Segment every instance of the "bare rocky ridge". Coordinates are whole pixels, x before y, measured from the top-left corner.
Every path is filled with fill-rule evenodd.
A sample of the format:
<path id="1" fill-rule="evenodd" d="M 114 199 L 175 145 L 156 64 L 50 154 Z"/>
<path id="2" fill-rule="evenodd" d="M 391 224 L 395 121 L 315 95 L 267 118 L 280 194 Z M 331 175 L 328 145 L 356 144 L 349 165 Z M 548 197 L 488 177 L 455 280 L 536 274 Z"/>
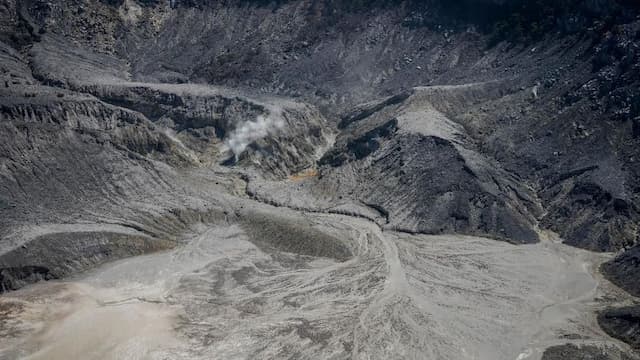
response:
<path id="1" fill-rule="evenodd" d="M 636 306 L 637 307 L 627 307 L 608 310 L 600 314 L 598 320 L 603 329 L 612 336 L 628 343 L 633 347 L 637 349 L 640 348 L 640 343 L 639 339 L 640 331 L 640 308 Z"/>
<path id="2" fill-rule="evenodd" d="M 622 288 L 626 289 L 630 293 L 636 296 L 640 296 L 640 286 L 636 280 L 635 282 L 635 274 L 637 274 L 640 268 L 640 248 L 636 247 L 622 253 L 615 259 L 603 266 L 602 271 L 607 275 L 610 280 Z"/>
<path id="3" fill-rule="evenodd" d="M 592 346 L 583 346 L 570 345 L 566 346 L 555 346 L 548 349 L 545 353 L 543 359 L 547 360 L 564 359 L 584 359 L 603 360 L 616 359 L 624 360 L 628 359 L 628 356 L 624 354 L 615 354 L 611 355 L 604 352 L 600 348 Z"/>
<path id="4" fill-rule="evenodd" d="M 501 26 L 522 26 L 498 14 L 520 10 L 518 1 L 465 1 L 453 7 L 438 1 L 376 2 L 364 9 L 349 1 L 215 2 L 192 1 L 0 0 L 0 292 L 12 291 L 0 297 L 0 358 L 79 358 L 93 347 L 97 358 L 124 358 L 135 354 L 175 358 L 367 358 L 528 359 L 586 358 L 636 359 L 637 316 L 639 204 L 640 24 L 636 9 L 617 1 L 587 1 L 554 21 L 536 20 L 548 35 L 523 39 L 499 38 Z M 102 324 L 106 334 L 84 335 L 80 348 L 68 343 L 92 323 Z M 627 294 L 608 284 L 597 271 L 602 262 L 602 273 Z M 478 17 L 469 14 L 481 8 L 488 13 Z M 565 245 L 546 231 L 556 231 Z M 615 259 L 604 253 L 621 250 Z"/>

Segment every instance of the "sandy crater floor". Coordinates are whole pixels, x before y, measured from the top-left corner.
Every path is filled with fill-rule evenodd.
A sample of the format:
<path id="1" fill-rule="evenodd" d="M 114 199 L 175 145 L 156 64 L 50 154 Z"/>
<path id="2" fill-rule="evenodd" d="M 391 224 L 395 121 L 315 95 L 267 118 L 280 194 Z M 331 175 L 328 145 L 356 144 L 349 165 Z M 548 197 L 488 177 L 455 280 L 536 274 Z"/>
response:
<path id="1" fill-rule="evenodd" d="M 594 311 L 601 307 L 612 290 L 594 270 L 609 257 L 573 248 L 549 239 L 535 245 L 518 246 L 477 237 L 410 235 L 380 230 L 378 226 L 365 220 L 336 215 L 306 214 L 325 230 L 352 242 L 357 254 L 345 262 L 258 249 L 238 225 L 196 226 L 186 239 L 185 245 L 171 251 L 117 261 L 72 279 L 38 284 L 0 297 L 0 359 L 155 359 L 334 358 L 377 359 L 401 358 L 430 359 L 540 359 L 546 347 L 569 342 L 625 347 L 608 337 L 597 326 Z"/>

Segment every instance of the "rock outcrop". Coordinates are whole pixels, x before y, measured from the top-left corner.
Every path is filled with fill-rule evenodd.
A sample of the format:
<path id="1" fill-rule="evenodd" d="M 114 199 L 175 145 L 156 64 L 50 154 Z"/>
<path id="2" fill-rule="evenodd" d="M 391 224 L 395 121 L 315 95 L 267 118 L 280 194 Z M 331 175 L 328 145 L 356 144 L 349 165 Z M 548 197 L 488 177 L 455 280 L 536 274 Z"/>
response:
<path id="1" fill-rule="evenodd" d="M 621 340 L 627 343 L 636 349 L 640 349 L 640 306 L 633 306 L 631 307 L 627 307 L 611 309 L 605 311 L 599 314 L 598 321 L 603 330 L 613 337 Z"/>

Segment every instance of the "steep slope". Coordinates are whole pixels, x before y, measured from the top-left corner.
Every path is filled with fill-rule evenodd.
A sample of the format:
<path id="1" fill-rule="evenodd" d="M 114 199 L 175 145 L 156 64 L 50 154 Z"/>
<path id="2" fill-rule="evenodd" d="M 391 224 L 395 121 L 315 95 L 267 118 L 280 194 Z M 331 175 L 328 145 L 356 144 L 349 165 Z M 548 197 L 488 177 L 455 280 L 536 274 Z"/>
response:
<path id="1" fill-rule="evenodd" d="M 343 119 L 341 133 L 332 149 L 319 161 L 321 177 L 311 185 L 318 197 L 333 194 L 334 200 L 352 198 L 379 211 L 387 217 L 386 227 L 414 233 L 455 233 L 478 234 L 520 243 L 537 241 L 534 214 L 541 212 L 535 201 L 535 194 L 491 159 L 479 154 L 473 141 L 462 127 L 434 108 L 432 101 L 445 101 L 448 92 L 453 96 L 490 96 L 500 87 L 493 84 L 476 84 L 467 86 L 416 88 L 403 100 L 398 97 L 379 104 L 371 104 Z"/>
<path id="2" fill-rule="evenodd" d="M 636 306 L 634 307 L 627 307 L 611 309 L 599 314 L 598 321 L 601 327 L 609 334 L 613 337 L 617 338 L 631 345 L 633 348 L 640 349 L 640 307 Z"/>
<path id="3" fill-rule="evenodd" d="M 167 248 L 175 245 L 179 236 L 191 223 L 222 216 L 206 204 L 206 192 L 236 187 L 234 177 L 191 188 L 181 178 L 190 171 L 222 162 L 232 162 L 270 177 L 281 177 L 314 164 L 320 150 L 332 136 L 324 118 L 312 106 L 274 97 L 249 98 L 235 91 L 207 86 L 128 83 L 120 61 L 114 57 L 77 48 L 66 52 L 60 51 L 64 40 L 44 36 L 47 47 L 34 46 L 31 51 L 38 54 L 30 65 L 37 71 L 34 78 L 24 56 L 9 47 L 5 48 L 7 83 L 1 90 L 0 122 L 2 138 L 0 168 L 0 208 L 3 233 L 0 279 L 2 290 L 15 289 L 29 282 L 61 277 L 89 268 L 105 261 Z M 42 85 L 39 80 L 59 87 Z"/>
<path id="4" fill-rule="evenodd" d="M 6 0 L 4 10 L 11 15 L 3 26 L 6 41 L 23 50 L 21 54 L 5 45 L 7 83 L 38 82 L 96 96 L 99 100 L 140 113 L 158 126 L 172 140 L 191 161 L 211 163 L 211 156 L 262 169 L 262 176 L 284 177 L 311 168 L 330 142 L 334 131 L 312 107 L 283 99 L 260 100 L 264 92 L 295 96 L 317 105 L 329 120 L 344 117 L 336 146 L 319 163 L 324 181 L 317 181 L 315 193 L 355 194 L 354 199 L 390 215 L 390 226 L 415 232 L 463 232 L 522 242 L 534 241 L 536 223 L 559 232 L 569 244 L 603 252 L 634 244 L 638 236 L 636 127 L 637 105 L 637 20 L 612 2 L 607 6 L 586 5 L 574 14 L 581 24 L 572 35 L 559 19 L 562 37 L 543 37 L 526 47 L 504 43 L 487 48 L 488 36 L 473 27 L 488 28 L 497 18 L 456 20 L 450 9 L 438 2 L 392 6 L 375 5 L 371 11 L 349 10 L 338 3 L 297 1 L 278 4 L 154 2 L 73 0 L 51 3 L 34 0 L 18 3 Z M 430 94 L 407 115 L 392 106 L 376 105 L 353 112 L 356 104 L 399 94 L 401 90 Z M 414 143 L 408 159 L 390 151 L 398 144 L 429 138 L 439 139 L 421 127 L 456 127 L 457 141 Z M 379 136 L 376 125 L 399 116 L 417 124 L 382 131 L 395 133 L 382 145 L 368 139 Z M 471 89 L 414 90 L 415 85 L 464 83 L 491 83 Z M 153 85 L 158 82 L 206 82 L 246 88 L 238 91 L 185 85 Z M 460 163 L 435 177 L 432 168 L 443 162 Z M 489 3 L 501 12 L 520 7 L 517 3 Z M 347 175 L 355 172 L 376 180 L 371 185 Z M 393 178 L 385 170 L 411 159 Z M 289 134 L 274 141 L 269 139 L 282 127 Z M 258 131 L 257 139 L 250 135 L 236 142 L 236 134 Z M 372 167 L 363 151 L 383 161 Z M 430 158 L 413 158 L 411 152 L 435 154 Z M 337 178 L 354 182 L 336 190 Z M 422 22 L 416 19 L 431 13 L 437 20 Z M 224 155 L 223 142 L 236 153 Z M 613 16 L 610 22 L 598 21 L 607 14 Z M 587 38 L 582 29 L 592 26 Z M 220 91 L 238 98 L 231 101 Z M 396 200 L 376 198 L 384 194 Z"/>
<path id="5" fill-rule="evenodd" d="M 391 95 L 418 85 L 466 83 L 505 79 L 508 85 L 497 90 L 501 94 L 472 103 L 466 100 L 435 99 L 433 107 L 463 126 L 484 156 L 498 161 L 506 171 L 528 182 L 537 192 L 548 214 L 541 219 L 544 226 L 559 232 L 570 244 L 600 251 L 617 249 L 635 242 L 638 235 L 636 185 L 638 175 L 636 138 L 633 131 L 637 108 L 634 104 L 638 78 L 636 41 L 638 24 L 623 17 L 620 24 L 593 22 L 591 37 L 567 34 L 563 40 L 550 38 L 526 47 L 500 45 L 487 49 L 486 39 L 481 33 L 459 29 L 454 24 L 436 31 L 431 25 L 415 26 L 409 21 L 416 12 L 410 7 L 382 7 L 370 12 L 339 12 L 327 15 L 336 4 L 289 2 L 275 6 L 258 6 L 237 2 L 230 5 L 209 4 L 193 7 L 178 5 L 159 29 L 153 50 L 141 46 L 142 53 L 132 52 L 132 77 L 163 79 L 163 69 L 180 69 L 182 80 L 215 82 L 296 96 L 315 103 L 328 114 L 347 114 L 355 104 Z M 606 5 L 589 9 L 604 16 Z M 203 63 L 183 62 L 191 58 L 203 59 Z M 434 190 L 434 196 L 442 195 L 443 190 Z M 186 46 L 194 42 L 202 46 Z"/>

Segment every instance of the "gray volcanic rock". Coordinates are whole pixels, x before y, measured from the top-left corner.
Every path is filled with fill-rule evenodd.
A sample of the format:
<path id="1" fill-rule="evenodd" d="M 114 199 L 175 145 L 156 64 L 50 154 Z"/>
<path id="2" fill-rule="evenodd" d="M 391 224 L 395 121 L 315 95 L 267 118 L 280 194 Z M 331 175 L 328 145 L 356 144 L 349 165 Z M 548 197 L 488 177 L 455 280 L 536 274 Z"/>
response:
<path id="1" fill-rule="evenodd" d="M 640 282 L 638 277 L 640 274 L 640 246 L 636 246 L 620 254 L 612 260 L 604 264 L 601 269 L 608 279 L 617 285 L 635 296 L 640 296 Z"/>
<path id="2" fill-rule="evenodd" d="M 633 306 L 631 307 L 617 308 L 611 309 L 601 312 L 598 316 L 598 322 L 602 329 L 611 336 L 619 339 L 631 345 L 633 348 L 640 349 L 640 306 Z"/>
<path id="3" fill-rule="evenodd" d="M 597 21 L 593 25 L 604 33 L 593 34 L 595 46 L 584 39 L 567 37 L 566 51 L 560 56 L 553 42 L 541 42 L 530 49 L 498 47 L 487 49 L 482 33 L 447 30 L 445 38 L 430 26 L 400 26 L 410 10 L 381 7 L 374 12 L 342 11 L 326 15 L 340 6 L 328 2 L 289 2 L 267 5 L 238 2 L 225 3 L 111 2 L 85 5 L 74 13 L 66 3 L 46 4 L 34 0 L 25 3 L 20 15 L 48 31 L 31 50 L 36 75 L 50 82 L 81 86 L 83 79 L 112 79 L 116 77 L 147 81 L 177 82 L 200 81 L 243 87 L 301 97 L 316 104 L 330 117 L 344 111 L 350 113 L 354 104 L 384 95 L 396 94 L 399 90 L 432 83 L 446 84 L 508 78 L 508 86 L 500 88 L 500 94 L 474 103 L 458 102 L 458 107 L 443 112 L 466 127 L 483 156 L 497 160 L 502 168 L 527 182 L 536 191 L 547 211 L 541 223 L 559 232 L 570 244 L 600 251 L 619 248 L 635 242 L 638 216 L 632 191 L 637 166 L 627 160 L 637 155 L 629 143 L 631 133 L 612 122 L 601 122 L 599 117 L 633 117 L 633 100 L 634 69 L 631 65 L 636 54 L 633 39 L 638 24 L 631 22 L 610 37 Z M 612 2 L 608 5 L 588 4 L 574 11 L 586 11 L 592 17 L 616 8 Z M 76 66 L 73 72 L 59 68 L 77 61 L 69 58 L 84 59 L 83 64 L 97 64 L 101 66 Z M 292 163 L 287 167 L 299 170 L 311 164 L 308 159 L 299 164 Z M 74 40 L 80 47 L 61 44 L 60 36 Z M 294 154 L 282 148 L 276 150 L 293 162 Z M 438 2 L 426 5 L 426 11 L 440 11 Z M 624 75 L 619 83 L 611 82 L 616 71 Z M 490 2 L 510 9 L 514 2 Z M 531 90 L 538 82 L 540 96 L 533 96 Z M 593 58 L 584 57 L 594 46 L 597 51 Z M 614 66 L 594 66 L 612 59 Z M 268 154 L 274 145 L 264 144 L 263 149 Z M 589 106 L 596 106 L 598 110 L 587 114 Z M 586 155 L 587 151 L 596 152 L 598 156 Z M 93 93 L 104 92 L 94 87 Z"/>
<path id="4" fill-rule="evenodd" d="M 378 7 L 375 13 L 344 12 L 327 16 L 331 3 L 287 2 L 276 7 L 247 4 L 186 4 L 79 1 L 46 2 L 34 0 L 19 3 L 7 1 L 3 9 L 10 16 L 3 25 L 3 33 L 25 34 L 30 46 L 21 52 L 4 45 L 3 75 L 7 82 L 4 110 L 14 141 L 30 142 L 19 135 L 28 132 L 50 137 L 53 129 L 65 129 L 53 139 L 45 169 L 51 168 L 51 159 L 64 158 L 66 153 L 94 151 L 90 163 L 100 164 L 115 158 L 124 169 L 146 157 L 178 167 L 224 162 L 244 168 L 257 168 L 263 176 L 281 178 L 312 167 L 329 145 L 334 129 L 324 118 L 343 117 L 337 143 L 320 161 L 322 178 L 312 184 L 315 197 L 348 198 L 370 207 L 388 219 L 390 227 L 415 232 L 480 234 L 518 242 L 534 242 L 536 221 L 561 233 L 571 244 L 597 250 L 615 249 L 635 242 L 638 230 L 634 180 L 636 172 L 633 133 L 610 121 L 597 121 L 601 116 L 632 116 L 636 106 L 621 94 L 633 91 L 635 52 L 633 36 L 637 23 L 621 24 L 621 31 L 597 39 L 597 57 L 580 58 L 591 50 L 581 38 L 568 37 L 561 57 L 554 42 L 541 42 L 530 50 L 500 46 L 487 49 L 482 32 L 437 30 L 432 27 L 402 27 L 408 9 Z M 17 149 L 28 145 L 9 145 L 9 154 L 18 179 L 3 184 L 7 204 L 20 205 L 41 197 L 45 210 L 55 207 L 48 199 L 73 204 L 72 193 L 51 190 L 52 185 L 19 180 L 35 162 L 16 158 Z M 150 84 L 144 80 L 179 82 L 205 81 L 291 95 L 316 103 L 325 115 L 304 103 L 206 87 Z M 88 168 L 83 173 L 97 173 L 96 178 L 60 176 L 64 188 L 98 189 L 110 172 Z M 267 130 L 260 138 L 242 139 L 236 154 L 224 153 L 232 134 L 273 122 L 280 131 Z M 401 90 L 431 83 L 451 84 L 494 79 L 506 80 L 470 88 L 419 90 L 409 99 Z M 355 103 L 394 94 L 390 99 L 353 109 Z M 601 59 L 611 57 L 619 68 L 591 66 Z M 66 90 L 22 87 L 37 81 Z M 18 114 L 27 114 L 33 120 L 17 127 Z M 148 164 L 140 166 L 142 179 L 154 172 Z M 611 80 L 612 70 L 623 76 L 618 84 Z M 103 116 L 119 120 L 103 124 L 96 120 Z M 586 113 L 591 105 L 603 110 Z M 539 82 L 535 96 L 530 89 Z"/>
<path id="5" fill-rule="evenodd" d="M 638 232 L 637 179 L 637 139 L 633 130 L 637 81 L 637 22 L 623 16 L 614 33 L 596 17 L 612 11 L 593 3 L 575 16 L 594 21 L 589 38 L 564 34 L 563 42 L 543 38 L 530 46 L 501 44 L 488 48 L 486 33 L 450 24 L 436 2 L 422 9 L 434 19 L 432 25 L 408 26 L 406 20 L 419 9 L 381 6 L 370 12 L 350 11 L 329 2 L 295 1 L 269 5 L 239 2 L 228 3 L 60 1 L 55 3 L 31 0 L 19 4 L 7 1 L 4 33 L 26 33 L 29 45 L 20 52 L 5 44 L 3 73 L 10 85 L 39 82 L 92 96 L 117 108 L 126 108 L 157 127 L 140 136 L 131 128 L 119 135 L 130 138 L 113 141 L 134 153 L 179 166 L 199 166 L 221 162 L 235 169 L 257 169 L 263 178 L 284 178 L 315 167 L 318 158 L 322 179 L 308 181 L 311 194 L 322 201 L 345 200 L 389 220 L 388 226 L 412 232 L 480 234 L 517 242 L 534 242 L 537 223 L 560 233 L 569 244 L 599 251 L 618 249 L 636 242 Z M 257 127 L 268 128 L 259 139 L 244 138 L 234 155 L 228 151 L 230 135 Z M 241 87 L 235 90 L 219 87 L 159 83 L 202 82 Z M 417 88 L 413 87 L 434 84 L 472 84 L 476 86 Z M 299 98 L 293 101 L 259 93 L 276 93 Z M 333 135 L 339 131 L 336 144 L 329 150 Z M 59 100 L 75 96 L 61 91 Z M 414 106 L 408 115 L 401 107 Z M 452 165 L 442 170 L 442 162 Z"/>
<path id="6" fill-rule="evenodd" d="M 204 86 L 165 86 L 127 83 L 121 71 L 112 71 L 121 65 L 111 57 L 82 50 L 62 52 L 64 41 L 48 38 L 42 41 L 50 46 L 34 51 L 39 60 L 32 63 L 38 70 L 37 78 L 57 87 L 38 85 L 21 54 L 8 46 L 4 47 L 3 73 L 8 85 L 0 87 L 1 158 L 0 163 L 0 225 L 3 231 L 0 260 L 2 271 L 2 290 L 16 289 L 30 282 L 63 277 L 108 261 L 176 246 L 176 238 L 192 223 L 213 217 L 206 205 L 185 205 L 186 183 L 177 180 L 179 169 L 225 161 L 234 155 L 225 152 L 225 142 L 239 129 L 256 121 L 259 116 L 278 116 L 279 124 L 258 137 L 237 135 L 241 146 L 248 147 L 237 160 L 241 166 L 259 168 L 265 175 L 279 177 L 312 165 L 331 133 L 322 116 L 311 106 L 273 97 L 254 100 L 231 91 Z M 87 224 L 97 224 L 84 231 L 77 231 Z M 146 205 L 155 197 L 157 206 Z M 58 86 L 82 89 L 82 93 Z"/>
<path id="7" fill-rule="evenodd" d="M 152 49 L 136 44 L 141 38 L 130 38 L 133 50 L 129 52 L 132 78 L 153 81 L 204 81 L 299 97 L 316 104 L 329 116 L 353 113 L 354 104 L 394 94 L 417 85 L 450 84 L 508 78 L 507 86 L 499 87 L 498 94 L 473 103 L 460 101 L 446 113 L 455 121 L 464 125 L 483 156 L 497 160 L 502 168 L 527 182 L 536 192 L 547 211 L 541 224 L 560 233 L 570 244 L 600 251 L 620 248 L 636 241 L 638 216 L 634 189 L 638 166 L 628 160 L 638 156 L 630 127 L 633 121 L 631 101 L 626 101 L 626 93 L 632 99 L 637 70 L 630 66 L 637 55 L 633 38 L 638 26 L 634 21 L 621 25 L 621 31 L 607 36 L 607 29 L 595 21 L 593 39 L 568 36 L 564 46 L 547 40 L 526 48 L 498 46 L 487 50 L 482 33 L 450 31 L 445 38 L 428 26 L 410 27 L 398 26 L 407 14 L 401 8 L 376 10 L 375 14 L 346 12 L 327 16 L 330 5 L 288 2 L 275 6 L 254 6 L 239 2 L 229 6 L 217 3 L 193 7 L 184 3 L 173 11 L 160 7 L 144 7 L 142 14 L 161 23 L 156 34 L 148 33 L 143 21 L 130 28 L 153 38 Z M 587 6 L 596 13 L 607 6 Z M 612 59 L 614 66 L 594 66 Z M 612 81 L 617 71 L 622 79 L 618 84 Z"/>
<path id="8" fill-rule="evenodd" d="M 533 227 L 536 208 L 531 191 L 501 169 L 497 164 L 477 153 L 473 144 L 462 128 L 429 105 L 434 91 L 468 91 L 463 89 L 427 89 L 415 89 L 413 95 L 404 101 L 394 103 L 387 100 L 362 111 L 361 115 L 352 115 L 333 148 L 319 163 L 330 167 L 321 168 L 321 176 L 317 186 L 324 192 L 335 192 L 345 197 L 354 196 L 360 201 L 381 211 L 388 219 L 388 226 L 397 230 L 428 233 L 456 233 L 479 234 L 521 243 L 535 242 L 537 238 Z"/>
<path id="9" fill-rule="evenodd" d="M 633 359 L 631 356 L 614 349 L 603 349 L 596 346 L 587 345 L 581 346 L 577 346 L 573 344 L 567 344 L 565 345 L 560 345 L 551 347 L 544 352 L 542 359 L 545 360 L 566 360 L 570 359 L 581 360 L 629 360 Z"/>
<path id="10" fill-rule="evenodd" d="M 319 154 L 333 135 L 333 131 L 323 115 L 311 105 L 285 98 L 225 88 L 192 84 L 158 84 L 127 81 L 130 77 L 123 61 L 111 55 L 94 53 L 71 45 L 59 38 L 46 36 L 31 49 L 35 76 L 46 83 L 63 85 L 84 93 L 90 93 L 106 103 L 138 112 L 176 137 L 182 145 L 195 152 L 199 161 L 210 162 L 215 159 L 260 168 L 265 176 L 285 176 L 314 165 Z M 59 49 L 74 49 L 64 52 Z M 225 153 L 228 149 L 233 154 Z"/>

